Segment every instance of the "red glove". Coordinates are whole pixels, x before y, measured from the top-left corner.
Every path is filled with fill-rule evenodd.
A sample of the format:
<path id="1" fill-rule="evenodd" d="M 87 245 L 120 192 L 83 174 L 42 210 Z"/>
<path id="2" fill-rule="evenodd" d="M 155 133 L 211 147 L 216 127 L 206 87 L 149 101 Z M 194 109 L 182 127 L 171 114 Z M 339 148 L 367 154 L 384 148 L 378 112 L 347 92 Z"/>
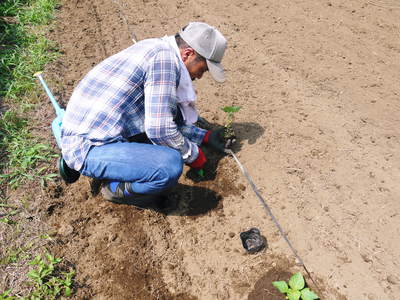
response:
<path id="1" fill-rule="evenodd" d="M 218 151 L 222 153 L 225 153 L 226 148 L 230 148 L 235 141 L 235 137 L 229 138 L 230 139 L 225 139 L 224 134 L 225 136 L 225 130 L 224 126 L 214 130 L 211 130 L 207 131 L 203 139 L 203 144 L 207 144 L 213 148 L 213 149 Z"/>
<path id="2" fill-rule="evenodd" d="M 204 166 L 206 162 L 206 158 L 201 148 L 197 148 L 199 149 L 199 153 L 197 158 L 191 163 L 187 165 L 191 167 L 191 168 L 198 169 L 202 169 Z"/>
<path id="3" fill-rule="evenodd" d="M 208 130 L 205 135 L 203 139 L 202 143 L 207 144 L 209 141 L 209 137 L 211 133 L 211 130 Z"/>

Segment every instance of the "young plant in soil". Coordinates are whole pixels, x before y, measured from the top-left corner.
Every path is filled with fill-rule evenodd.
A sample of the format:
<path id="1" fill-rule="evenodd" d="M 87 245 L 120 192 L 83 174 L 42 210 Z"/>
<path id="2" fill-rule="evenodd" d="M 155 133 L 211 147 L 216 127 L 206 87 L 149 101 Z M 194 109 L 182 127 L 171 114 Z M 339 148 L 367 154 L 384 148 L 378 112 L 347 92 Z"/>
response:
<path id="1" fill-rule="evenodd" d="M 311 300 L 320 299 L 317 295 L 308 288 L 305 288 L 305 282 L 302 274 L 299 272 L 293 275 L 289 280 L 288 284 L 284 281 L 275 281 L 272 283 L 281 293 L 286 294 L 286 299 L 293 300 L 300 300 L 298 299 L 307 300 Z"/>
<path id="2" fill-rule="evenodd" d="M 233 129 L 232 124 L 234 120 L 234 114 L 238 112 L 241 108 L 240 106 L 226 106 L 222 108 L 221 108 L 226 114 L 224 128 L 225 128 L 224 133 L 224 137 L 226 141 L 230 139 L 234 139 L 235 137 L 235 133 Z"/>
<path id="3" fill-rule="evenodd" d="M 56 258 L 47 253 L 43 259 L 39 254 L 29 264 L 37 267 L 31 270 L 27 275 L 33 280 L 34 289 L 31 294 L 27 299 L 57 299 L 63 295 L 67 297 L 71 296 L 72 292 L 73 278 L 75 274 L 75 270 L 71 270 L 68 272 L 62 272 L 56 265 L 63 261 L 59 258 Z"/>

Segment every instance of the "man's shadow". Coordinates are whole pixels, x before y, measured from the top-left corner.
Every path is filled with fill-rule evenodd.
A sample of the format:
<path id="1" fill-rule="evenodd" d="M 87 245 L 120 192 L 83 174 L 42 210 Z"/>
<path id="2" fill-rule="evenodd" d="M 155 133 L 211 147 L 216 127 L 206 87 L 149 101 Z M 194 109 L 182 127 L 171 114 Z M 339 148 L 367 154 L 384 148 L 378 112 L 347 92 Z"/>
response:
<path id="1" fill-rule="evenodd" d="M 240 123 L 234 123 L 233 126 L 235 133 L 236 133 L 237 141 L 232 150 L 236 153 L 240 151 L 245 141 L 247 141 L 247 143 L 251 145 L 256 143 L 258 139 L 262 136 L 265 131 L 265 128 L 264 128 L 257 123 L 251 122 L 242 122 Z"/>
<path id="2" fill-rule="evenodd" d="M 223 197 L 215 191 L 204 187 L 187 185 L 183 184 L 178 184 L 171 193 L 167 195 L 163 200 L 166 207 L 159 212 L 166 215 L 187 216 L 200 216 L 214 210 L 218 210 L 220 206 L 219 204 Z"/>
<path id="3" fill-rule="evenodd" d="M 182 184 L 177 184 L 176 186 L 161 194 L 157 195 L 141 195 L 133 199 L 125 199 L 120 202 L 113 202 L 117 205 L 127 205 L 132 206 L 138 209 L 148 209 L 153 210 L 165 215 L 188 216 L 200 216 L 218 208 L 218 205 L 222 198 L 217 192 L 207 188 Z"/>

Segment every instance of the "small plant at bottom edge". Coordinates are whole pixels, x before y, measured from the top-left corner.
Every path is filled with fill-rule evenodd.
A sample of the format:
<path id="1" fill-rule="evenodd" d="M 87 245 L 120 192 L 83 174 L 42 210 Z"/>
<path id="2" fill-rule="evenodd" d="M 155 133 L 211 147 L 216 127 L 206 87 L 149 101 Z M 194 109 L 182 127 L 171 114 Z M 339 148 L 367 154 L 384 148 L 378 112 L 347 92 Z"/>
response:
<path id="1" fill-rule="evenodd" d="M 299 272 L 293 275 L 287 284 L 285 281 L 275 281 L 272 283 L 281 293 L 286 294 L 286 299 L 293 300 L 300 300 L 298 299 L 307 300 L 312 300 L 319 299 L 318 295 L 317 295 L 312 291 L 308 288 L 305 288 L 305 282 L 302 274 Z"/>
<path id="2" fill-rule="evenodd" d="M 28 277 L 32 279 L 35 289 L 27 299 L 55 299 L 63 294 L 67 297 L 71 295 L 71 290 L 73 282 L 73 278 L 75 274 L 74 270 L 70 270 L 69 272 L 60 272 L 56 269 L 55 265 L 61 262 L 61 258 L 56 258 L 49 254 L 45 254 L 46 260 L 39 255 L 28 264 L 37 266 L 37 268 L 32 270 L 28 273 Z"/>

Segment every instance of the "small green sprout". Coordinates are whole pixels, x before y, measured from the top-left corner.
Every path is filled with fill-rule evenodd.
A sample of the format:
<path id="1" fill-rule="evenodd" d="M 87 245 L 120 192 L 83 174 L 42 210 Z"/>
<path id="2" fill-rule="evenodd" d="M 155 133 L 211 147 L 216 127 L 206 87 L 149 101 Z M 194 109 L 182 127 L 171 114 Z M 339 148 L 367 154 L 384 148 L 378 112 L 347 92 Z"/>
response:
<path id="1" fill-rule="evenodd" d="M 221 108 L 224 112 L 232 114 L 237 112 L 242 108 L 239 106 L 226 106 L 222 108 Z"/>
<path id="2" fill-rule="evenodd" d="M 302 274 L 299 272 L 293 275 L 289 280 L 288 284 L 284 281 L 276 281 L 272 283 L 281 293 L 286 294 L 286 299 L 293 300 L 300 300 L 298 299 L 307 300 L 311 300 L 320 299 L 317 295 L 308 288 L 305 288 L 305 282 Z"/>
<path id="3" fill-rule="evenodd" d="M 241 108 L 241 106 L 226 106 L 222 108 L 221 109 L 226 113 L 227 113 L 225 120 L 225 123 L 224 128 L 225 126 L 224 138 L 227 139 L 234 138 L 235 136 L 234 129 L 233 131 L 232 124 L 234 120 L 234 114 L 238 112 Z"/>

